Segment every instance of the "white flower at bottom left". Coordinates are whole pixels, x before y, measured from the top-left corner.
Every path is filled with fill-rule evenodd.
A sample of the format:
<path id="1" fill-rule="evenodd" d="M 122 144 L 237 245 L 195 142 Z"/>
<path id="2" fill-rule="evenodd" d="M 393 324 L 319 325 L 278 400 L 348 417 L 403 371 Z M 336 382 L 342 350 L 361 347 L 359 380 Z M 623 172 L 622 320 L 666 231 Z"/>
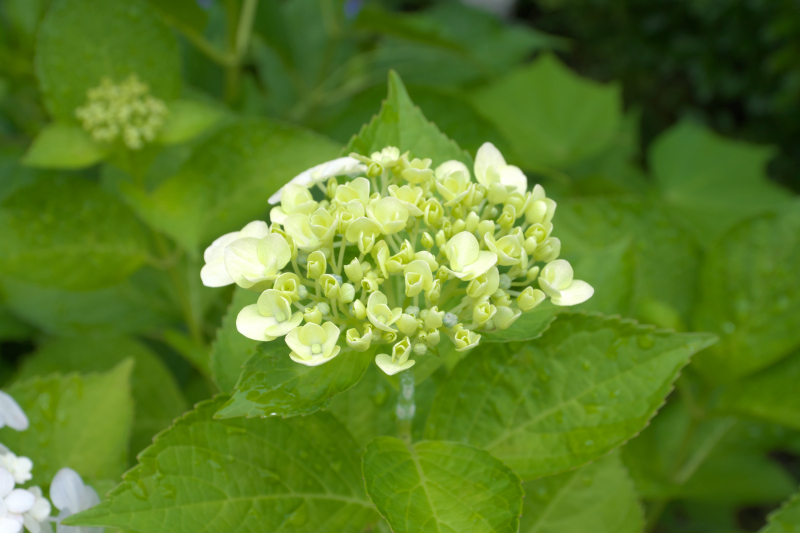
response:
<path id="1" fill-rule="evenodd" d="M 14 477 L 5 467 L 0 467 L 0 533 L 17 533 L 22 530 L 24 519 L 23 515 L 32 509 L 36 501 L 36 496 L 27 490 L 15 488 L 15 482 Z"/>

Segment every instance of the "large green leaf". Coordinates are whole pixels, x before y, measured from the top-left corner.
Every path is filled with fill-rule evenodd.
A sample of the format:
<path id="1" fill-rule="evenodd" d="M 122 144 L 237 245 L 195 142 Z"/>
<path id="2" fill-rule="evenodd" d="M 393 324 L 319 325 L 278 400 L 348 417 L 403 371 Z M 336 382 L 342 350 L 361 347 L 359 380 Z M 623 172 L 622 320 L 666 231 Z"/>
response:
<path id="1" fill-rule="evenodd" d="M 683 499 L 733 505 L 774 503 L 782 500 L 794 490 L 795 482 L 786 470 L 767 457 L 766 451 L 775 448 L 775 443 L 760 444 L 753 437 L 764 431 L 731 417 L 718 417 L 694 418 L 680 400 L 668 404 L 642 433 L 622 448 L 622 457 L 642 497 L 650 499 Z"/>
<path id="2" fill-rule="evenodd" d="M 236 385 L 242 372 L 244 365 L 256 352 L 260 343 L 244 336 L 236 329 L 236 319 L 238 314 L 245 306 L 255 304 L 259 297 L 258 293 L 237 287 L 234 292 L 233 298 L 223 319 L 210 353 L 209 364 L 214 381 L 223 392 L 231 392 Z"/>
<path id="3" fill-rule="evenodd" d="M 588 465 L 572 471 L 523 484 L 526 495 L 520 529 L 520 533 L 585 533 L 589 531 L 596 533 L 640 533 L 643 528 L 642 510 L 633 485 L 617 454 L 613 454 Z"/>
<path id="4" fill-rule="evenodd" d="M 662 403 L 678 373 L 692 354 L 714 342 L 713 334 L 677 334 L 639 325 L 633 321 L 576 314 L 559 317 L 541 339 L 521 345 L 511 344 L 504 349 L 495 345 L 476 349 L 457 366 L 451 378 L 438 390 L 426 429 L 427 438 L 466 442 L 486 449 L 511 466 L 523 479 L 528 480 L 565 471 L 590 461 L 621 445 L 642 430 Z"/>
<path id="5" fill-rule="evenodd" d="M 423 441 L 410 446 L 393 437 L 380 437 L 368 444 L 363 460 L 363 469 L 368 494 L 395 533 L 449 532 L 500 533 L 514 533 L 518 531 L 523 492 L 519 478 L 500 461 L 487 452 L 460 443 Z"/>
<path id="6" fill-rule="evenodd" d="M 84 373 L 106 371 L 127 358 L 133 359 L 135 363 L 131 377 L 131 391 L 135 405 L 129 456 L 134 457 L 151 442 L 153 436 L 170 425 L 172 421 L 189 408 L 171 372 L 158 357 L 144 345 L 126 336 L 112 334 L 108 335 L 71 337 L 59 338 L 45 344 L 33 354 L 23 360 L 17 376 L 19 380 L 55 373 L 79 372 Z"/>
<path id="7" fill-rule="evenodd" d="M 160 292 L 160 273 L 145 268 L 120 284 L 93 291 L 69 291 L 26 283 L 16 280 L 2 279 L 0 290 L 5 298 L 4 303 L 13 313 L 48 333 L 70 335 L 94 331 L 140 332 L 168 324 L 178 319 L 178 312 Z"/>
<path id="8" fill-rule="evenodd" d="M 143 228 L 126 206 L 88 180 L 74 177 L 60 176 L 56 177 L 41 177 L 31 184 L 18 189 L 0 203 L 0 272 L 23 281 L 72 290 L 85 290 L 106 287 L 120 282 L 141 266 L 148 254 L 148 243 Z"/>
<path id="9" fill-rule="evenodd" d="M 332 397 L 348 389 L 358 382 L 374 358 L 372 351 L 358 353 L 346 347 L 331 361 L 323 365 L 311 367 L 294 362 L 289 356 L 290 350 L 282 337 L 273 341 L 260 344 L 255 353 L 246 363 L 233 396 L 217 415 L 222 418 L 241 416 L 252 417 L 278 415 L 284 417 L 309 414 L 326 407 Z"/>
<path id="10" fill-rule="evenodd" d="M 723 388 L 718 398 L 718 407 L 724 410 L 793 428 L 800 429 L 800 396 L 790 393 L 800 379 L 800 353 L 796 353 L 772 366 L 748 377 L 733 382 Z"/>
<path id="11" fill-rule="evenodd" d="M 51 114 L 62 121 L 75 121 L 74 110 L 86 102 L 88 89 L 98 86 L 105 76 L 118 83 L 131 74 L 135 74 L 151 88 L 153 95 L 162 99 L 176 98 L 180 91 L 180 59 L 176 39 L 160 19 L 151 4 L 143 0 L 56 0 L 39 28 L 35 66 L 44 100 Z"/>
<path id="12" fill-rule="evenodd" d="M 574 198 L 560 203 L 554 219 L 555 231 L 562 243 L 562 256 L 573 264 L 576 278 L 585 280 L 595 287 L 595 295 L 580 308 L 610 314 L 632 316 L 661 327 L 679 327 L 687 322 L 695 300 L 699 260 L 699 248 L 690 232 L 686 229 L 660 204 L 631 197 L 597 198 Z"/>
<path id="13" fill-rule="evenodd" d="M 156 437 L 154 444 L 139 456 L 140 464 L 124 475 L 124 482 L 110 493 L 108 500 L 68 520 L 73 524 L 116 527 L 125 530 L 171 533 L 266 533 L 282 531 L 318 533 L 358 533 L 377 516 L 364 491 L 360 470 L 358 447 L 349 434 L 329 415 L 320 413 L 313 416 L 286 420 L 276 417 L 263 420 L 232 419 L 223 421 L 213 420 L 213 415 L 225 401 L 225 397 L 199 404 L 195 410 L 178 420 L 172 428 Z"/>
<path id="14" fill-rule="evenodd" d="M 261 119 L 242 119 L 220 129 L 196 147 L 192 155 L 176 175 L 163 182 L 153 191 L 149 193 L 130 185 L 122 189 L 134 207 L 150 225 L 167 233 L 190 251 L 197 251 L 200 245 L 210 241 L 226 232 L 239 229 L 257 217 L 265 218 L 269 210 L 268 198 L 279 188 L 300 172 L 322 162 L 335 158 L 339 147 L 321 136 L 289 126 L 279 125 Z"/>
<path id="15" fill-rule="evenodd" d="M 25 165 L 39 168 L 72 169 L 84 168 L 95 164 L 104 159 L 106 155 L 105 149 L 93 140 L 85 130 L 78 126 L 63 124 L 56 122 L 45 127 L 39 133 L 23 159 Z"/>
<path id="16" fill-rule="evenodd" d="M 474 93 L 475 108 L 491 120 L 514 148 L 517 162 L 533 171 L 543 168 L 563 168 L 602 151 L 615 137 L 622 115 L 622 103 L 620 87 L 616 85 L 604 85 L 578 76 L 568 69 L 553 55 L 545 54 L 530 65 L 515 71 Z"/>
<path id="17" fill-rule="evenodd" d="M 787 501 L 781 508 L 769 516 L 767 525 L 758 532 L 761 533 L 796 533 L 800 532 L 800 494 L 795 494 L 792 498 Z"/>
<path id="18" fill-rule="evenodd" d="M 388 95 L 382 106 L 379 114 L 373 117 L 369 124 L 363 126 L 360 132 L 352 138 L 344 151 L 346 153 L 355 152 L 366 156 L 387 146 L 397 146 L 402 152 L 409 151 L 413 157 L 432 158 L 434 166 L 453 159 L 460 160 L 471 166 L 471 158 L 457 144 L 442 133 L 436 125 L 428 121 L 418 107 L 411 101 L 399 75 L 393 71 L 389 73 Z"/>
<path id="19" fill-rule="evenodd" d="M 14 383 L 6 390 L 19 404 L 29 418 L 30 426 L 28 430 L 19 432 L 6 428 L 0 429 L 0 439 L 12 452 L 30 457 L 34 463 L 32 484 L 47 485 L 60 468 L 70 467 L 89 479 L 111 479 L 121 475 L 127 464 L 128 441 L 133 413 L 133 401 L 131 397 L 130 378 L 134 361 L 127 360 L 106 373 L 84 376 L 75 374 L 50 376 Z"/>
<path id="20" fill-rule="evenodd" d="M 800 204 L 780 215 L 764 215 L 733 228 L 708 251 L 700 281 L 700 300 L 696 308 L 694 328 L 719 334 L 721 342 L 696 360 L 697 368 L 713 380 L 723 380 L 746 375 L 768 366 L 788 355 L 800 346 L 800 275 Z"/>
<path id="21" fill-rule="evenodd" d="M 667 201 L 694 224 L 702 240 L 709 244 L 735 223 L 788 200 L 790 196 L 788 192 L 767 180 L 766 165 L 775 154 L 774 148 L 759 146 L 724 138 L 705 128 L 685 120 L 664 133 L 654 141 L 649 156 L 650 165 Z"/>

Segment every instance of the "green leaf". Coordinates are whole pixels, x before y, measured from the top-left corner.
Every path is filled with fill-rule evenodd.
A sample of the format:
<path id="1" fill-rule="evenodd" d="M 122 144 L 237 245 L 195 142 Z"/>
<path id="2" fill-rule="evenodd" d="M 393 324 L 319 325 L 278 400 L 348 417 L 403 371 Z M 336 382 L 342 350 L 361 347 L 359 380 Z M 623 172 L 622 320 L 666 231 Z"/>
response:
<path id="1" fill-rule="evenodd" d="M 86 91 L 99 85 L 104 76 L 119 83 L 133 73 L 150 86 L 153 95 L 163 100 L 175 99 L 180 91 L 180 58 L 176 40 L 171 31 L 164 25 L 150 3 L 143 0 L 56 0 L 39 28 L 35 66 L 45 104 L 55 118 L 67 122 L 75 122 L 74 110 L 86 102 Z"/>
<path id="2" fill-rule="evenodd" d="M 594 533 L 640 533 L 644 525 L 642 511 L 633 484 L 619 458 L 618 454 L 612 454 L 579 469 L 534 481 L 526 482 L 523 486 L 526 494 L 519 533 L 584 533 L 590 531 Z"/>
<path id="3" fill-rule="evenodd" d="M 189 408 L 171 372 L 158 356 L 140 343 L 126 336 L 112 334 L 106 335 L 59 338 L 45 344 L 34 353 L 24 359 L 17 375 L 18 381 L 58 372 L 62 373 L 77 372 L 83 373 L 107 371 L 127 358 L 133 359 L 135 363 L 131 377 L 131 390 L 135 406 L 130 445 L 130 457 L 134 458 L 143 449 L 150 444 L 153 436 L 170 425 L 172 421 Z"/>
<path id="4" fill-rule="evenodd" d="M 301 171 L 336 157 L 339 148 L 333 142 L 307 131 L 258 119 L 242 119 L 218 130 L 195 148 L 192 155 L 176 175 L 164 181 L 152 192 L 148 193 L 131 185 L 121 188 L 130 202 L 150 225 L 170 235 L 188 250 L 196 252 L 201 244 L 208 242 L 227 232 L 239 229 L 257 217 L 265 217 L 269 209 L 268 199 L 273 193 Z"/>
<path id="5" fill-rule="evenodd" d="M 206 12 L 196 0 L 148 0 L 152 6 L 156 8 L 164 17 L 169 23 L 178 27 L 196 31 L 202 33 L 208 23 L 208 16 Z"/>
<path id="6" fill-rule="evenodd" d="M 31 485 L 48 485 L 59 468 L 70 467 L 91 480 L 115 478 L 125 471 L 128 441 L 133 413 L 130 379 L 134 364 L 132 360 L 126 360 L 106 373 L 84 376 L 75 374 L 51 376 L 14 383 L 5 391 L 17 401 L 30 420 L 30 429 L 21 433 L 8 428 L 0 429 L 0 441 L 17 454 L 30 457 L 35 466 Z"/>
<path id="7" fill-rule="evenodd" d="M 257 303 L 260 294 L 237 287 L 234 291 L 233 298 L 223 319 L 215 340 L 211 348 L 209 364 L 214 381 L 223 392 L 232 392 L 237 383 L 245 364 L 256 352 L 261 342 L 250 339 L 239 333 L 236 327 L 236 319 L 239 312 L 246 306 Z"/>
<path id="8" fill-rule="evenodd" d="M 776 362 L 800 347 L 800 276 L 800 225 L 800 203 L 780 215 L 764 215 L 733 228 L 709 250 L 703 267 L 699 286 L 700 297 L 695 313 L 694 328 L 714 332 L 720 336 L 720 343 L 696 360 L 696 368 L 710 379 L 720 381 L 748 375 Z"/>
<path id="9" fill-rule="evenodd" d="M 794 394 L 786 394 L 791 391 L 800 378 L 800 353 L 796 353 L 772 366 L 757 373 L 724 386 L 717 400 L 719 409 L 796 429 L 800 429 L 800 398 Z"/>
<path id="10" fill-rule="evenodd" d="M 428 121 L 418 107 L 411 101 L 399 75 L 393 71 L 389 73 L 388 95 L 382 106 L 379 114 L 373 117 L 369 124 L 363 126 L 359 134 L 352 138 L 343 153 L 355 152 L 364 155 L 368 155 L 387 146 L 394 146 L 399 148 L 401 152 L 409 151 L 413 157 L 431 158 L 434 166 L 453 159 L 462 161 L 471 167 L 472 163 L 470 156 L 453 141 L 443 134 L 436 125 Z"/>
<path id="11" fill-rule="evenodd" d="M 0 305 L 0 341 L 13 340 L 23 340 L 27 338 L 32 337 L 35 332 L 34 328 L 17 317 L 13 314 L 4 306 Z"/>
<path id="12" fill-rule="evenodd" d="M 426 438 L 466 442 L 486 449 L 508 464 L 526 481 L 558 473 L 588 462 L 621 445 L 642 430 L 662 403 L 679 371 L 688 361 L 690 355 L 715 341 L 710 334 L 676 334 L 637 324 L 633 321 L 592 315 L 575 314 L 559 317 L 541 339 L 534 342 L 506 345 L 506 349 L 493 345 L 476 349 L 461 361 L 448 381 L 438 390 L 426 429 Z"/>
<path id="13" fill-rule="evenodd" d="M 388 521 L 394 533 L 410 533 L 435 531 L 487 533 L 491 532 L 514 533 L 518 531 L 523 493 L 519 478 L 500 461 L 485 451 L 461 444 L 448 442 L 423 441 L 411 446 L 394 437 L 379 437 L 368 445 L 362 461 L 367 492 L 381 514 Z"/>
<path id="14" fill-rule="evenodd" d="M 179 313 L 161 293 L 161 273 L 145 268 L 127 280 L 117 285 L 93 291 L 69 291 L 35 285 L 8 279 L 0 279 L 0 290 L 5 298 L 4 304 L 16 315 L 47 333 L 72 335 L 95 331 L 141 332 L 179 320 Z"/>
<path id="15" fill-rule="evenodd" d="M 39 133 L 23 159 L 24 164 L 31 167 L 61 169 L 77 169 L 91 166 L 103 160 L 106 156 L 105 149 L 94 141 L 82 127 L 55 122 L 44 127 Z"/>
<path id="16" fill-rule="evenodd" d="M 556 319 L 558 313 L 562 312 L 564 308 L 557 307 L 547 300 L 532 310 L 522 314 L 509 328 L 481 334 L 481 342 L 503 342 L 532 340 L 540 337 L 550 326 Z"/>
<path id="17" fill-rule="evenodd" d="M 157 141 L 166 145 L 183 143 L 199 135 L 210 128 L 222 118 L 223 114 L 221 110 L 199 101 L 193 100 L 175 100 L 168 103 L 169 113 L 163 127 L 158 131 Z"/>
<path id="18" fill-rule="evenodd" d="M 800 532 L 800 494 L 796 494 L 782 505 L 782 507 L 768 517 L 768 524 L 759 531 L 759 533 L 796 533 Z"/>
<path id="19" fill-rule="evenodd" d="M 313 416 L 286 420 L 276 417 L 261 420 L 233 419 L 221 421 L 211 419 L 225 401 L 224 396 L 198 405 L 195 411 L 178 420 L 172 428 L 156 437 L 154 445 L 139 455 L 140 464 L 123 476 L 124 482 L 110 493 L 108 500 L 89 510 L 69 518 L 70 525 L 104 526 L 141 531 L 169 531 L 173 533 L 229 533 L 233 526 L 240 533 L 265 533 L 282 531 L 317 533 L 358 533 L 377 516 L 364 491 L 359 464 L 359 451 L 351 436 L 329 415 L 320 413 Z"/>
<path id="20" fill-rule="evenodd" d="M 664 133 L 653 142 L 649 155 L 649 162 L 656 180 L 663 190 L 665 199 L 679 212 L 692 222 L 704 242 L 711 243 L 735 223 L 790 200 L 790 193 L 767 180 L 766 165 L 776 152 L 774 148 L 754 145 L 725 138 L 704 127 L 685 120 Z"/>
<path id="21" fill-rule="evenodd" d="M 86 290 L 106 287 L 120 282 L 129 276 L 142 265 L 148 255 L 148 243 L 142 226 L 126 206 L 88 180 L 71 176 L 39 177 L 34 183 L 18 189 L 0 203 L 0 272 L 23 281 L 70 290 Z"/>
<path id="22" fill-rule="evenodd" d="M 633 317 L 659 326 L 677 328 L 688 322 L 695 302 L 700 250 L 691 233 L 660 204 L 632 197 L 595 197 L 591 198 L 573 198 L 560 203 L 554 219 L 555 233 L 562 241 L 562 256 L 573 264 L 576 278 L 588 281 L 595 289 L 595 295 L 580 308 Z"/>
<path id="23" fill-rule="evenodd" d="M 348 389 L 358 382 L 374 358 L 374 353 L 370 350 L 360 353 L 344 347 L 339 355 L 324 365 L 309 367 L 295 362 L 289 358 L 290 350 L 282 337 L 273 341 L 260 344 L 256 352 L 246 363 L 233 395 L 216 416 L 223 418 L 245 416 L 249 418 L 276 415 L 287 417 L 309 414 L 326 407 L 332 397 Z"/>
<path id="24" fill-rule="evenodd" d="M 604 85 L 578 76 L 568 69 L 552 54 L 544 54 L 528 66 L 514 71 L 486 87 L 477 90 L 473 96 L 476 108 L 493 123 L 513 147 L 519 164 L 531 170 L 546 168 L 562 169 L 587 157 L 597 154 L 609 145 L 614 138 L 622 118 L 622 106 L 621 91 L 618 85 Z"/>
<path id="25" fill-rule="evenodd" d="M 758 435 L 764 431 L 731 417 L 708 416 L 700 421 L 686 409 L 684 402 L 676 401 L 668 404 L 642 433 L 622 448 L 622 457 L 642 497 L 650 499 L 681 499 L 739 505 L 773 503 L 782 500 L 794 490 L 795 482 L 786 470 L 767 457 L 766 451 L 774 449 L 775 443 L 754 445 L 753 435 Z"/>

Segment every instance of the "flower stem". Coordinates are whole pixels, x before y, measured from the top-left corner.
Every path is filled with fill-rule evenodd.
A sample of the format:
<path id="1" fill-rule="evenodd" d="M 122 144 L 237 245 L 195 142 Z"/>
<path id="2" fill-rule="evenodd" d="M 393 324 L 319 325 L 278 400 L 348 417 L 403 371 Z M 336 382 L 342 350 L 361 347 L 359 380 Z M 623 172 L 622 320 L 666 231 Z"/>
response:
<path id="1" fill-rule="evenodd" d="M 415 403 L 415 377 L 413 371 L 407 370 L 400 373 L 400 389 L 396 409 L 397 432 L 399 438 L 408 444 L 412 443 L 412 424 L 416 408 Z"/>

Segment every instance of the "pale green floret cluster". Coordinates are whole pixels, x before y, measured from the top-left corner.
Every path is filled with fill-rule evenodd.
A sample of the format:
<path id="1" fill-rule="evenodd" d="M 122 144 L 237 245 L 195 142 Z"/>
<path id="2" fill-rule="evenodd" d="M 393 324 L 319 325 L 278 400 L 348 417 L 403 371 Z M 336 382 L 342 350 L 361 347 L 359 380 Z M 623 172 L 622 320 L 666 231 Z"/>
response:
<path id="1" fill-rule="evenodd" d="M 75 114 L 95 141 L 110 143 L 120 138 L 129 149 L 140 150 L 146 142 L 152 142 L 165 121 L 168 111 L 166 104 L 161 100 L 149 95 L 149 86 L 139 81 L 136 75 L 131 75 L 119 85 L 114 84 L 109 78 L 104 78 L 99 86 L 87 91 L 87 104 L 76 109 Z"/>
<path id="2" fill-rule="evenodd" d="M 458 351 L 467 351 L 480 343 L 481 333 L 505 329 L 549 297 L 556 306 L 576 305 L 590 298 L 594 291 L 587 283 L 574 279 L 570 263 L 558 258 L 562 244 L 552 233 L 556 205 L 539 185 L 527 192 L 527 179 L 519 168 L 508 165 L 496 147 L 486 142 L 476 154 L 473 180 L 469 168 L 459 161 L 449 161 L 431 169 L 431 159 L 415 159 L 390 146 L 367 157 L 354 154 L 310 169 L 291 181 L 276 197 L 281 203 L 271 210 L 272 225 L 253 221 L 242 230 L 220 237 L 206 251 L 202 278 L 207 287 L 233 284 L 262 293 L 257 303 L 241 310 L 236 328 L 248 338 L 268 342 L 285 335 L 293 361 L 311 366 L 325 363 L 340 354 L 339 337 L 353 350 L 364 351 L 380 344 L 376 364 L 390 376 L 413 366 L 416 358 L 436 351 L 443 336 L 448 336 Z"/>

